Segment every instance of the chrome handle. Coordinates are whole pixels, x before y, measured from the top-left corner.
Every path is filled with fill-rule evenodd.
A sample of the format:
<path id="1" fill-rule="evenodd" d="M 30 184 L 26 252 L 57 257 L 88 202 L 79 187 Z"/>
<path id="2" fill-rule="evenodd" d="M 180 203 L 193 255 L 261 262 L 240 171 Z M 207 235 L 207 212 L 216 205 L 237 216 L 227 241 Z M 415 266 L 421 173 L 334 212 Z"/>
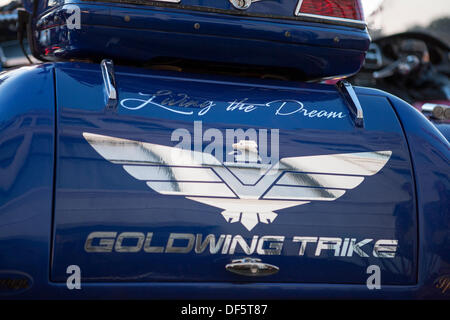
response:
<path id="1" fill-rule="evenodd" d="M 357 127 L 364 127 L 364 116 L 362 107 L 358 98 L 352 86 L 349 82 L 341 80 L 336 85 L 340 93 L 344 99 L 349 109 L 354 122 Z"/>
<path id="2" fill-rule="evenodd" d="M 280 269 L 276 266 L 264 263 L 261 262 L 261 259 L 251 258 L 243 258 L 245 259 L 231 260 L 233 261 L 225 266 L 226 270 L 231 272 L 237 274 L 245 276 L 268 276 L 277 273 Z"/>
<path id="3" fill-rule="evenodd" d="M 115 110 L 118 103 L 118 99 L 116 85 L 113 60 L 105 59 L 101 61 L 101 68 L 103 79 L 106 98 L 106 109 Z"/>

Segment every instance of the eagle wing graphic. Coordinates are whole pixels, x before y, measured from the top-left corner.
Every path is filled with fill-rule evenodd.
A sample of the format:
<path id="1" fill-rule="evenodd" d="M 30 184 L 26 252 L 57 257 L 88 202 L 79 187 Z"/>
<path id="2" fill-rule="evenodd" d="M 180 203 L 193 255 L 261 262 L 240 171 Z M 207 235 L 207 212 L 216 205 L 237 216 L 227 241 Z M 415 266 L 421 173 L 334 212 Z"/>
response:
<path id="1" fill-rule="evenodd" d="M 113 163 L 122 165 L 126 172 L 138 180 L 146 181 L 148 186 L 159 193 L 169 195 L 223 197 L 237 197 L 212 169 L 223 165 L 211 154 L 185 150 L 179 148 L 112 137 L 88 133 L 83 133 L 84 137 L 97 152 L 104 158 Z"/>
<path id="2" fill-rule="evenodd" d="M 262 198 L 265 199 L 275 199 L 332 201 L 344 195 L 347 190 L 353 189 L 360 185 L 366 177 L 374 175 L 382 169 L 391 157 L 392 153 L 391 151 L 337 154 L 314 156 L 309 156 L 286 158 L 280 159 L 279 169 L 283 172 L 281 176 Z"/>
<path id="3" fill-rule="evenodd" d="M 250 231 L 259 223 L 272 223 L 278 215 L 274 211 L 305 204 L 314 201 L 333 201 L 344 195 L 347 190 L 354 189 L 364 181 L 365 177 L 372 176 L 381 170 L 391 157 L 392 151 L 340 154 L 283 158 L 274 166 L 265 171 L 250 165 L 236 165 L 232 167 L 219 161 L 211 154 L 155 144 L 124 139 L 89 133 L 83 133 L 84 137 L 101 156 L 110 162 L 121 165 L 133 178 L 144 181 L 152 189 L 161 194 L 186 196 L 190 200 L 223 209 L 222 215 L 229 223 L 240 222 Z"/>

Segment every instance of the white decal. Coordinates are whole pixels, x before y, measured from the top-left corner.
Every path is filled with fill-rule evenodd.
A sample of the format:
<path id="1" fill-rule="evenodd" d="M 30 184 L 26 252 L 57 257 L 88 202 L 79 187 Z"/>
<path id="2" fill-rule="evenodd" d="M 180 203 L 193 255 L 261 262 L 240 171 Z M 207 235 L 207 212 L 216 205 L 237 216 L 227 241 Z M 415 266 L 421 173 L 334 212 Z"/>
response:
<path id="1" fill-rule="evenodd" d="M 157 107 L 175 113 L 185 115 L 194 115 L 194 111 L 186 108 L 196 108 L 200 110 L 195 113 L 199 116 L 203 116 L 213 109 L 218 107 L 221 103 L 210 100 L 204 101 L 192 98 L 188 95 L 183 93 L 175 94 L 169 90 L 159 90 L 154 94 L 150 94 L 139 92 L 140 98 L 128 98 L 120 100 L 120 105 L 127 110 L 139 110 L 146 107 Z M 308 109 L 301 101 L 289 99 L 283 100 L 275 100 L 264 103 L 250 103 L 248 97 L 227 102 L 222 107 L 228 112 L 236 112 L 251 113 L 261 109 L 266 109 L 273 110 L 274 116 L 283 116 L 300 115 L 307 118 L 332 119 L 342 119 L 347 116 L 342 112 L 332 111 L 308 107 Z"/>
<path id="2" fill-rule="evenodd" d="M 210 234 L 171 233 L 167 235 L 158 235 L 157 244 L 153 244 L 153 232 L 91 232 L 85 242 L 85 251 L 89 253 L 136 253 L 140 252 L 151 253 L 185 254 L 192 253 L 200 254 L 205 253 L 227 255 L 232 255 L 238 253 L 243 253 L 250 256 L 254 254 L 263 255 L 282 255 L 285 242 L 300 243 L 299 247 L 298 256 L 317 257 L 328 257 L 335 251 L 334 256 L 338 256 L 339 248 L 338 244 L 346 240 L 338 237 L 332 238 L 326 237 L 296 236 L 289 238 L 282 236 L 264 236 L 254 235 L 252 238 L 240 235 Z M 368 275 L 374 272 L 367 282 L 370 286 L 379 284 L 379 269 L 375 266 L 370 266 L 367 270 Z M 344 259 L 353 257 L 353 255 L 344 255 L 339 255 Z M 354 256 L 367 258 L 370 256 L 362 256 L 356 252 Z M 374 258 L 384 259 L 388 257 L 378 256 L 374 254 Z M 380 239 L 384 242 L 397 240 Z M 107 248 L 104 243 L 111 243 Z M 329 247 L 323 245 L 330 242 Z M 144 241 L 135 241 L 140 238 Z M 362 242 L 372 239 L 363 239 Z M 181 239 L 185 241 L 174 242 Z"/>
<path id="3" fill-rule="evenodd" d="M 391 156 L 392 151 L 334 154 L 313 156 L 287 157 L 269 165 L 260 163 L 258 154 L 254 155 L 258 150 L 250 139 L 234 145 L 235 150 L 241 147 L 248 154 L 240 158 L 241 153 L 235 154 L 233 161 L 224 161 L 201 149 L 191 150 L 191 143 L 187 143 L 185 148 L 174 147 L 95 134 L 84 132 L 83 136 L 100 155 L 111 162 L 122 166 L 126 172 L 136 179 L 144 181 L 148 187 L 163 195 L 182 196 L 197 202 L 222 209 L 221 213 L 228 223 L 240 222 L 249 232 L 260 223 L 267 224 L 272 223 L 278 215 L 276 211 L 301 205 L 316 201 L 334 201 L 342 196 L 348 191 L 357 187 L 368 177 L 376 174 L 385 166 Z M 356 242 L 355 238 L 342 243 L 336 239 L 324 239 L 318 242 L 318 254 L 324 250 L 334 249 L 336 256 L 342 255 L 341 244 L 346 251 L 347 257 L 355 252 L 363 257 L 367 255 L 361 248 L 372 240 Z M 380 256 L 395 253 L 388 243 L 379 243 L 375 251 Z"/>

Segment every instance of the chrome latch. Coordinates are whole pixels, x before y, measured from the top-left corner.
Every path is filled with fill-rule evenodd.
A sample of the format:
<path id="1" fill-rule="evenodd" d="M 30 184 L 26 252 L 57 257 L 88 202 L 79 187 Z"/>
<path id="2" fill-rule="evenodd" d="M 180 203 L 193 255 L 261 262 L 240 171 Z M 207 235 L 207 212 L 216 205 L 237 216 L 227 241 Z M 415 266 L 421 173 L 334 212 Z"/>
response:
<path id="1" fill-rule="evenodd" d="M 359 100 L 352 86 L 349 82 L 341 80 L 336 85 L 338 89 L 345 101 L 350 111 L 351 116 L 354 122 L 357 127 L 364 127 L 364 119 L 363 110 Z"/>
<path id="2" fill-rule="evenodd" d="M 279 270 L 279 268 L 273 265 L 262 263 L 261 259 L 253 258 L 246 258 L 242 259 L 233 260 L 230 264 L 225 265 L 226 270 L 240 275 L 247 276 L 268 276 L 277 273 Z"/>
<path id="3" fill-rule="evenodd" d="M 113 111 L 117 110 L 118 101 L 118 97 L 114 70 L 114 66 L 113 61 L 108 59 L 104 59 L 101 63 L 101 68 L 103 79 L 104 84 L 105 100 L 105 109 Z"/>
<path id="4" fill-rule="evenodd" d="M 229 0 L 232 5 L 237 9 L 241 10 L 245 10 L 249 8 L 253 2 L 262 1 L 260 0 Z"/>

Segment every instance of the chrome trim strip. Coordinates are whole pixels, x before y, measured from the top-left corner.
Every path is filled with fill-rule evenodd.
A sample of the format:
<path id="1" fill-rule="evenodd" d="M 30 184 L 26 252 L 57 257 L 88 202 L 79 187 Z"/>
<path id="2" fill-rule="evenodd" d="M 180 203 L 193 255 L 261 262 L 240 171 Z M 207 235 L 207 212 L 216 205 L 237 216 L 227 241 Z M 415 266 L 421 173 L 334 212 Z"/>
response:
<path id="1" fill-rule="evenodd" d="M 150 166 L 142 166 L 124 165 L 123 167 L 130 175 L 139 180 L 152 181 L 160 181 L 199 182 L 223 182 L 214 172 L 211 168 L 207 168 L 197 167 L 198 168 L 184 167 L 158 166 L 154 165 Z"/>
<path id="2" fill-rule="evenodd" d="M 277 199 L 286 200 L 309 201 L 333 201 L 344 195 L 346 191 L 344 190 L 330 189 L 318 188 L 300 187 L 284 186 L 274 185 L 263 197 L 263 199 L 273 200 Z"/>
<path id="3" fill-rule="evenodd" d="M 299 0 L 296 7 L 294 14 L 296 16 L 301 17 L 305 17 L 322 19 L 330 21 L 341 22 L 345 22 L 354 24 L 360 27 L 367 27 L 367 23 L 364 21 L 351 19 L 334 17 L 327 16 L 314 14 L 301 13 L 300 11 L 303 3 L 303 0 Z"/>
<path id="4" fill-rule="evenodd" d="M 234 198 L 235 196 L 227 186 L 225 183 L 215 183 L 193 182 L 164 182 L 146 181 L 147 185 L 152 189 L 157 190 L 157 192 L 166 195 L 200 196 L 211 197 L 225 197 Z"/>
<path id="5" fill-rule="evenodd" d="M 299 16 L 300 14 L 301 7 L 303 3 L 303 0 L 299 0 L 296 7 L 295 12 L 294 11 L 295 16 Z"/>
<path id="6" fill-rule="evenodd" d="M 287 186 L 306 187 L 328 188 L 347 189 L 352 189 L 356 187 L 364 181 L 364 177 L 352 176 L 331 175 L 325 174 L 310 174 L 294 172 L 287 172 L 277 181 L 277 185 Z"/>

